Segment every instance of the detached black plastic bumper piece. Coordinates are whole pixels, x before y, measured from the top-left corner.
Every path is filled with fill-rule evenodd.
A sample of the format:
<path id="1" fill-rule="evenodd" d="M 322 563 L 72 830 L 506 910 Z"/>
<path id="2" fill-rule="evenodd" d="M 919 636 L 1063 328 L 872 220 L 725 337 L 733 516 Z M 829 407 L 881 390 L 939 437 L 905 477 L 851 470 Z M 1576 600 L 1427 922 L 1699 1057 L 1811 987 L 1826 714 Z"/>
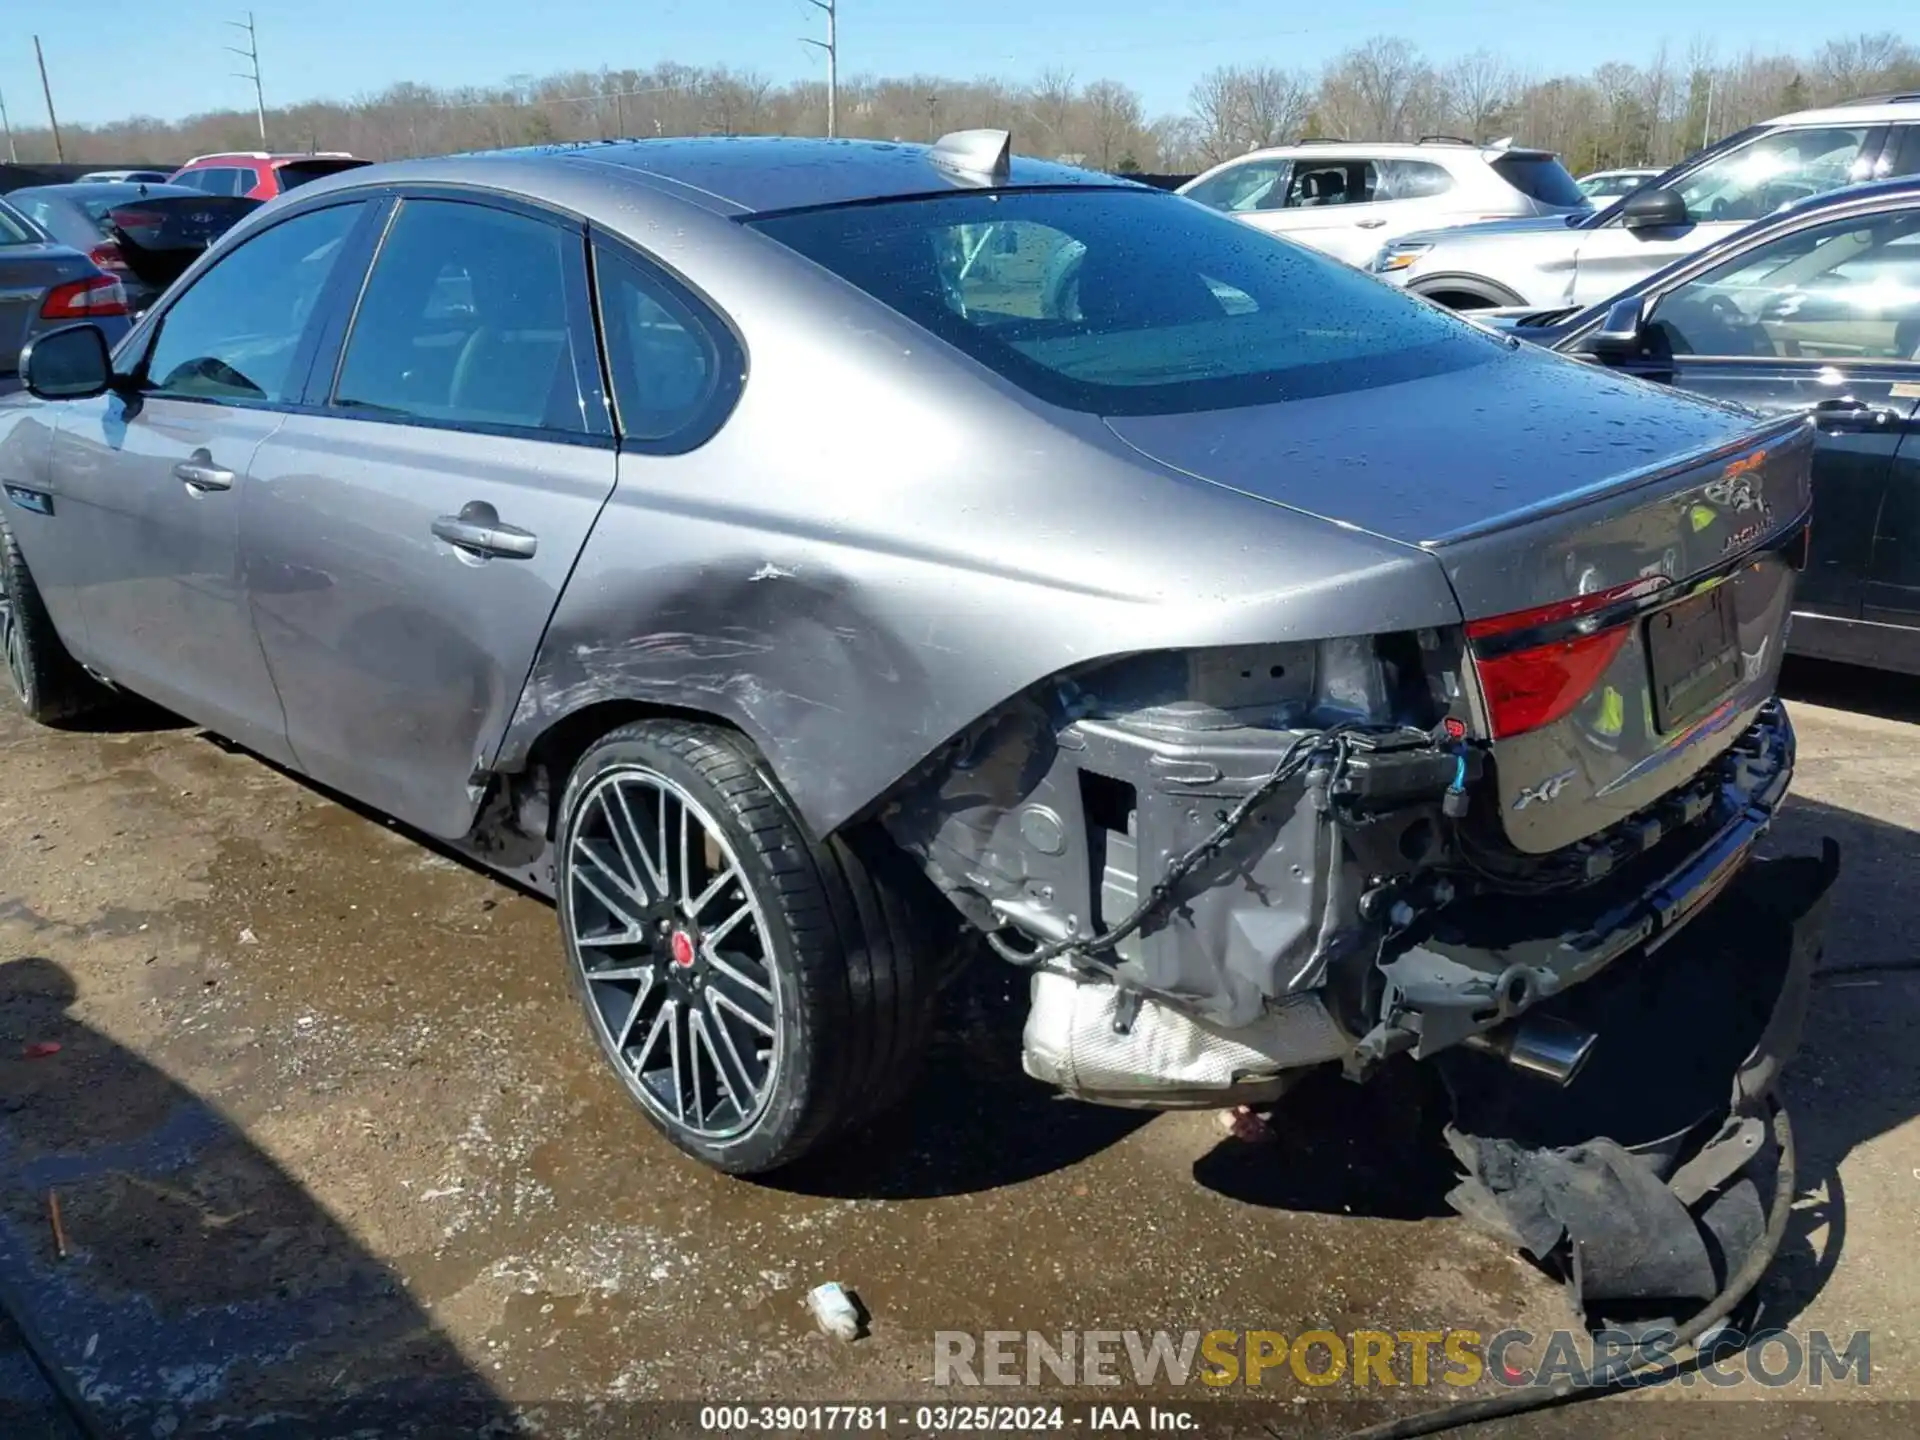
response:
<path id="1" fill-rule="evenodd" d="M 1783 1066 L 1798 1047 L 1840 850 L 1828 839 L 1822 856 L 1754 860 L 1671 945 L 1617 961 L 1604 974 L 1536 1008 L 1598 1035 L 1588 1062 L 1564 1089 L 1520 1074 L 1494 1058 L 1457 1049 L 1437 1058 L 1455 1105 L 1446 1138 L 1467 1174 L 1448 1198 L 1459 1212 L 1516 1245 L 1566 1282 L 1591 1323 L 1667 1323 L 1715 1297 L 1763 1241 L 1776 1157 L 1767 1124 L 1767 1098 Z"/>

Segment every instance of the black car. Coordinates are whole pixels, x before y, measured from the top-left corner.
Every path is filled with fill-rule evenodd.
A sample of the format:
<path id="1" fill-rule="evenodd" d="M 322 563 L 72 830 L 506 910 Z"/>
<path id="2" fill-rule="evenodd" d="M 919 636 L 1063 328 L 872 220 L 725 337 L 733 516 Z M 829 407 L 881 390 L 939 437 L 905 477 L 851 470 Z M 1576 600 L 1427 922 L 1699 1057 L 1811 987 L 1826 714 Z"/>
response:
<path id="1" fill-rule="evenodd" d="M 1810 563 L 1800 582 L 1789 646 L 1792 652 L 1920 675 L 1920 181 L 1909 178 L 1854 187 L 1817 197 L 1759 222 L 1589 308 L 1504 316 L 1494 323 L 1518 336 L 1629 374 L 1772 414 L 1806 412 L 1819 426 Z M 1764 507 L 1734 480 L 1722 503 L 1756 508 L 1751 524 L 1765 527 Z"/>
<path id="2" fill-rule="evenodd" d="M 122 281 L 131 311 L 141 312 L 216 239 L 259 203 L 249 199 L 210 196 L 189 186 L 118 182 L 90 182 L 27 187 L 8 193 L 7 201 L 29 216 L 59 242 L 86 253 L 98 267 Z"/>

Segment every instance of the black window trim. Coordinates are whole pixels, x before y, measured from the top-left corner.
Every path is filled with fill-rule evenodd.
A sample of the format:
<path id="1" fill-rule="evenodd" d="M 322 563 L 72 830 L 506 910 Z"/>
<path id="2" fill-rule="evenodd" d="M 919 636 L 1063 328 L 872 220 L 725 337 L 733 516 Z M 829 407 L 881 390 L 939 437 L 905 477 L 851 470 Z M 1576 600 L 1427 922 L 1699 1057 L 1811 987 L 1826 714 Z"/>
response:
<path id="1" fill-rule="evenodd" d="M 195 290 L 204 276 L 228 257 L 269 232 L 305 216 L 347 205 L 364 206 L 367 195 L 329 195 L 311 204 L 283 212 L 266 223 L 248 227 L 232 245 L 219 243 L 209 249 L 142 319 L 113 352 L 113 369 L 133 382 L 129 405 L 153 400 L 292 414 L 312 409 L 303 399 L 292 400 L 165 393 L 144 390 L 152 348 L 173 309 Z M 365 207 L 346 234 L 340 259 L 322 287 L 289 362 L 289 376 L 304 373 L 309 377 L 293 390 L 304 398 L 322 334 L 367 234 L 371 207 Z"/>
<path id="2" fill-rule="evenodd" d="M 614 420 L 620 452 L 658 456 L 685 455 L 705 445 L 723 429 L 737 408 L 749 378 L 750 360 L 746 342 L 722 307 L 686 277 L 632 241 L 593 223 L 587 227 L 593 321 L 603 389 Z M 681 427 L 667 436 L 654 438 L 627 435 L 619 419 L 599 269 L 603 254 L 641 270 L 683 307 L 713 347 L 717 361 L 714 380 L 705 399 Z"/>
<path id="3" fill-rule="evenodd" d="M 1761 235 L 1741 234 L 1741 243 L 1722 252 L 1704 251 L 1656 288 L 1650 285 L 1637 293 L 1648 316 L 1664 298 L 1708 272 L 1779 240 L 1839 221 L 1876 218 L 1897 212 L 1920 211 L 1920 196 L 1911 196 L 1891 205 L 1880 199 L 1800 214 Z M 1683 362 L 1689 366 L 1730 367 L 1763 365 L 1769 368 L 1869 368 L 1875 373 L 1890 371 L 1920 371 L 1920 361 L 1870 357 L 1840 360 L 1829 357 L 1706 356 L 1689 354 L 1662 361 L 1657 368 L 1664 370 Z M 1566 354 L 1581 339 L 1605 322 L 1611 299 L 1591 308 L 1592 319 L 1557 342 L 1553 349 Z M 1628 298 L 1632 291 L 1615 298 Z"/>
<path id="4" fill-rule="evenodd" d="M 585 223 L 580 216 L 506 193 L 464 185 L 411 183 L 370 187 L 356 193 L 381 200 L 374 238 L 353 288 L 316 350 L 301 409 L 316 414 L 359 422 L 611 449 L 616 445 L 610 397 L 601 374 L 600 343 L 588 276 Z M 360 408 L 337 401 L 337 390 L 345 356 L 378 258 L 407 201 L 434 201 L 469 204 L 538 221 L 577 236 L 580 248 L 563 259 L 563 283 L 569 332 L 591 337 L 593 344 L 568 346 L 574 362 L 575 393 L 588 429 L 583 431 L 405 415 Z"/>

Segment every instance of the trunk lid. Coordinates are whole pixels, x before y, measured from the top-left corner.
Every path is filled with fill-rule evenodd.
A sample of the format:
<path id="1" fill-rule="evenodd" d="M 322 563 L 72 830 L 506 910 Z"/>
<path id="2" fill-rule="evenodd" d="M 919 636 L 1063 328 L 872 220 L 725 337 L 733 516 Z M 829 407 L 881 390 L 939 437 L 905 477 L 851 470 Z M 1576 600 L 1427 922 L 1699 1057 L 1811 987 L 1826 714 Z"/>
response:
<path id="1" fill-rule="evenodd" d="M 1810 505 L 1811 429 L 1798 420 L 1763 425 L 1746 413 L 1658 390 L 1591 367 L 1531 350 L 1411 381 L 1232 411 L 1107 419 L 1108 427 L 1135 449 L 1184 473 L 1430 552 L 1444 568 L 1474 641 L 1479 728 L 1490 743 L 1502 829 L 1516 848 L 1537 854 L 1561 848 L 1638 813 L 1695 774 L 1732 744 L 1776 686 L 1796 567 L 1788 545 Z M 1568 711 L 1513 733 L 1500 733 L 1491 697 L 1541 645 L 1581 650 L 1584 664 Z M 1600 653 L 1579 643 L 1601 630 L 1618 637 Z"/>
<path id="2" fill-rule="evenodd" d="M 162 290 L 190 266 L 206 248 L 262 202 L 244 197 L 213 196 L 196 193 L 133 198 L 107 212 L 102 222 L 119 247 L 122 258 L 133 276 L 156 291 Z"/>

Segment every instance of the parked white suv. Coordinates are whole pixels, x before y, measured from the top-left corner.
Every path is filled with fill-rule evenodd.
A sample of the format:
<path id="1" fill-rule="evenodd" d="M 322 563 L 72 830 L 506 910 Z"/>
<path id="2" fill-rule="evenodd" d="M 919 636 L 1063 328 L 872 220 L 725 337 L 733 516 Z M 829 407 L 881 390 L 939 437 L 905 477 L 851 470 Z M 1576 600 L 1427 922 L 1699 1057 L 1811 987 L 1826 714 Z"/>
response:
<path id="1" fill-rule="evenodd" d="M 1583 215 L 1592 209 L 1570 175 L 1552 153 L 1500 144 L 1485 146 L 1446 137 L 1431 137 L 1416 144 L 1313 142 L 1253 151 L 1212 168 L 1183 185 L 1178 192 L 1265 230 L 1304 243 L 1357 266 L 1364 265 L 1383 243 L 1410 232 L 1495 218 Z"/>
<path id="2" fill-rule="evenodd" d="M 1608 207 L 1584 216 L 1490 224 L 1404 234 L 1381 245 L 1368 269 L 1413 292 L 1455 309 L 1584 307 L 1614 294 L 1683 256 L 1703 249 L 1753 221 L 1817 194 L 1867 180 L 1920 173 L 1920 94 L 1875 99 L 1784 116 L 1730 136 Z"/>

